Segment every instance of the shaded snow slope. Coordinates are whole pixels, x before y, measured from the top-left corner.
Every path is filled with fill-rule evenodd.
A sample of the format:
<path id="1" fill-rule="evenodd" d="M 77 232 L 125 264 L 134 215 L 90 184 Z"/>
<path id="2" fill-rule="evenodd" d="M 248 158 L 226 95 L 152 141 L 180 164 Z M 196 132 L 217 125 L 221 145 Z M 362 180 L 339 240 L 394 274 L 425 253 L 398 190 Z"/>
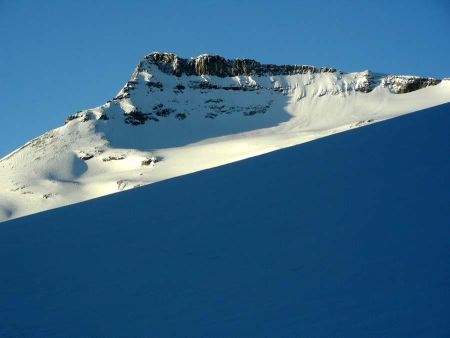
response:
<path id="1" fill-rule="evenodd" d="M 450 335 L 450 225 L 450 177 L 449 136 L 450 108 L 448 104 L 414 114 L 239 162 L 70 206 L 45 212 L 0 224 L 0 264 L 3 268 L 0 283 L 0 336 L 51 337 L 72 336 L 117 337 L 442 337 Z"/>
<path id="2" fill-rule="evenodd" d="M 69 117 L 64 125 L 33 140 L 0 161 L 0 221 L 77 202 L 217 166 L 319 138 L 450 101 L 450 81 L 401 76 L 386 76 L 363 72 L 346 74 L 330 68 L 317 68 L 310 66 L 287 66 L 261 65 L 252 60 L 226 60 L 220 57 L 204 55 L 190 60 L 178 58 L 172 54 L 152 53 L 141 61 L 130 79 L 114 99 L 98 107 L 81 111 Z"/>

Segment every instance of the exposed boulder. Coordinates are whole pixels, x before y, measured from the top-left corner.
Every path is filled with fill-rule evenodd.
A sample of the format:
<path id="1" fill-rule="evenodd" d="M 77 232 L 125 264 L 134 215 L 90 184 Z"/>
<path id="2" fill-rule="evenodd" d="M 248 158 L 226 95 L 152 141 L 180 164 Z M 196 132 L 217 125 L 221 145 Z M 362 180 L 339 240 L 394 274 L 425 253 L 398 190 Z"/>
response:
<path id="1" fill-rule="evenodd" d="M 79 154 L 79 158 L 84 161 L 86 161 L 91 159 L 95 156 L 93 155 L 95 154 L 82 152 Z"/>
<path id="2" fill-rule="evenodd" d="M 154 166 L 155 164 L 156 163 L 161 161 L 161 159 L 157 157 L 153 156 L 151 156 L 142 161 L 141 164 L 143 166 Z"/>
<path id="3" fill-rule="evenodd" d="M 122 160 L 126 158 L 125 155 L 110 155 L 110 156 L 103 158 L 102 161 L 105 162 L 113 161 Z"/>

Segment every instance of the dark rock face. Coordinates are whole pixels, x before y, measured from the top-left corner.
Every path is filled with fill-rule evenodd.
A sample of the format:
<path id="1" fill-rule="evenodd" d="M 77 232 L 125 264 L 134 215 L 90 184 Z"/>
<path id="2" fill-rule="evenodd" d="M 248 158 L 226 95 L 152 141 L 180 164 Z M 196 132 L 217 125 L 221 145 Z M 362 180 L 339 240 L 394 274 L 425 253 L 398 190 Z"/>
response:
<path id="1" fill-rule="evenodd" d="M 117 156 L 109 156 L 102 159 L 103 162 L 107 162 L 112 161 L 121 160 L 125 159 L 125 156 L 124 155 L 121 155 Z"/>
<path id="2" fill-rule="evenodd" d="M 183 75 L 192 76 L 200 76 L 207 75 L 220 77 L 247 76 L 262 76 L 325 73 L 334 73 L 338 77 L 345 74 L 333 68 L 304 65 L 285 65 L 263 64 L 251 59 L 240 59 L 230 60 L 218 55 L 202 55 L 195 58 L 185 59 L 171 53 L 165 53 L 153 52 L 145 57 L 139 64 L 132 76 L 121 91 L 113 100 L 115 102 L 123 99 L 130 98 L 131 92 L 140 84 L 137 80 L 137 75 L 142 72 L 151 71 L 155 66 L 164 73 L 178 77 Z M 387 88 L 393 93 L 398 94 L 407 93 L 430 86 L 439 84 L 441 80 L 411 76 L 396 76 L 372 73 L 368 71 L 358 74 L 357 82 L 352 89 L 358 92 L 369 93 L 379 86 Z M 198 89 L 202 94 L 213 90 L 242 91 L 259 91 L 262 87 L 257 84 L 244 83 L 238 85 L 222 86 L 207 79 L 191 78 L 187 86 L 192 89 Z M 148 93 L 153 92 L 164 91 L 164 84 L 158 81 L 144 80 Z M 141 124 L 149 119 L 159 121 L 156 117 L 151 118 L 149 113 L 142 116 L 129 115 L 127 124 Z M 183 84 L 179 83 L 170 89 L 176 94 L 182 94 L 186 88 Z M 170 116 L 173 111 L 163 111 L 155 112 L 158 117 Z M 278 86 L 271 89 L 284 95 L 288 94 L 282 87 Z M 75 117 L 69 117 L 68 122 Z M 177 119 L 183 119 L 179 115 Z"/>
<path id="3" fill-rule="evenodd" d="M 80 157 L 81 160 L 86 161 L 93 158 L 95 156 L 92 154 L 87 153 L 89 154 L 82 154 Z"/>
<path id="4" fill-rule="evenodd" d="M 74 114 L 75 115 L 69 115 L 66 119 L 64 123 L 65 124 L 69 123 L 69 122 L 78 118 L 78 116 Z"/>
<path id="5" fill-rule="evenodd" d="M 175 92 L 177 93 L 181 93 L 185 90 L 185 86 L 181 84 L 177 84 L 175 87 Z"/>
<path id="6" fill-rule="evenodd" d="M 146 159 L 141 162 L 142 166 L 151 166 L 161 161 L 161 158 L 153 156 Z"/>
<path id="7" fill-rule="evenodd" d="M 411 76 L 402 76 L 380 75 L 374 74 L 370 71 L 366 71 L 364 75 L 364 81 L 357 86 L 355 90 L 360 92 L 367 93 L 371 92 L 374 88 L 380 85 L 388 88 L 392 93 L 399 94 L 407 93 L 424 88 L 435 85 L 439 84 L 441 80 L 430 78 L 426 78 Z"/>
<path id="8" fill-rule="evenodd" d="M 263 64 L 251 59 L 241 59 L 229 60 L 217 55 L 202 55 L 196 58 L 190 59 L 181 58 L 171 53 L 161 53 L 155 52 L 146 56 L 142 62 L 138 65 L 138 72 L 144 68 L 144 62 L 147 61 L 158 66 L 161 71 L 177 76 L 186 75 L 196 75 L 194 76 L 208 75 L 222 77 L 232 76 L 269 75 L 289 75 L 311 73 L 323 73 L 328 72 L 333 73 L 337 70 L 333 68 L 323 67 L 318 68 L 313 66 L 305 65 L 285 65 Z M 355 90 L 365 93 L 369 93 L 380 84 L 388 88 L 394 93 L 398 94 L 410 92 L 440 83 L 440 80 L 409 76 L 386 76 L 376 75 L 368 71 L 365 73 L 365 80 Z M 216 86 L 208 83 L 198 83 L 199 89 L 217 89 Z M 240 90 L 243 88 L 231 87 L 223 89 L 236 90 Z"/>
<path id="9" fill-rule="evenodd" d="M 248 59 L 243 59 L 229 60 L 217 55 L 203 55 L 193 59 L 184 59 L 170 53 L 160 53 L 154 52 L 143 59 L 157 65 L 163 72 L 179 76 L 183 74 L 188 75 L 209 75 L 221 77 L 247 75 L 286 75 L 301 74 L 309 72 L 315 73 L 326 72 L 335 72 L 337 69 L 324 67 L 318 68 L 306 65 L 284 65 L 262 64 L 254 60 Z M 138 65 L 138 71 L 143 69 L 143 61 Z"/>
<path id="10" fill-rule="evenodd" d="M 124 122 L 127 124 L 135 125 L 140 125 L 144 124 L 148 121 L 159 122 L 159 118 L 164 118 L 168 117 L 176 112 L 173 108 L 166 107 L 162 104 L 158 104 L 153 107 L 153 112 L 143 112 L 137 109 L 127 113 L 124 113 Z M 186 114 L 182 114 L 178 113 L 174 117 L 180 120 L 186 118 Z"/>
<path id="11" fill-rule="evenodd" d="M 161 91 L 163 91 L 163 84 L 160 82 L 153 82 L 149 81 L 151 82 L 146 82 L 146 86 L 148 86 L 150 88 L 155 88 Z"/>
<path id="12" fill-rule="evenodd" d="M 355 88 L 355 90 L 360 92 L 367 93 L 371 92 L 375 87 L 379 85 L 380 81 L 380 79 L 379 78 L 374 76 L 374 74 L 369 71 L 364 72 L 364 81 Z"/>
<path id="13" fill-rule="evenodd" d="M 159 121 L 158 119 L 154 117 L 152 113 L 146 113 L 136 110 L 125 114 L 124 113 L 125 117 L 124 122 L 127 124 L 136 125 L 140 125 L 145 124 L 145 122 L 149 120 L 157 122 Z"/>
<path id="14" fill-rule="evenodd" d="M 439 84 L 441 80 L 430 78 L 413 77 L 403 76 L 388 76 L 383 79 L 382 84 L 387 87 L 393 92 L 397 94 L 409 93 L 410 92 L 431 86 Z"/>
<path id="15" fill-rule="evenodd" d="M 109 120 L 109 117 L 104 113 L 103 113 L 99 116 L 98 120 L 105 120 L 103 121 Z"/>

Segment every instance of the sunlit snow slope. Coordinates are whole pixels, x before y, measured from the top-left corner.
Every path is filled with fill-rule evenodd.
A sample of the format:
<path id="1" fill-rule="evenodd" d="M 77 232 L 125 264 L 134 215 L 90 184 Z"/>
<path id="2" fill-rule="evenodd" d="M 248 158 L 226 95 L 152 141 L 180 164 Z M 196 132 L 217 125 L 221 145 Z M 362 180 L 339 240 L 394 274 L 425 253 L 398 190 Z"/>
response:
<path id="1" fill-rule="evenodd" d="M 68 117 L 65 125 L 42 135 L 0 160 L 0 221 L 101 196 L 228 163 L 308 141 L 440 104 L 450 102 L 450 81 L 402 76 L 388 76 L 366 72 L 346 74 L 330 68 L 317 68 L 310 66 L 287 66 L 263 65 L 251 60 L 226 60 L 218 56 L 202 55 L 193 59 L 182 59 L 172 54 L 152 53 L 141 61 L 130 79 L 114 99 L 96 108 L 84 110 Z"/>
<path id="2" fill-rule="evenodd" d="M 450 333 L 450 208 L 450 139 L 448 135 L 450 108 L 448 104 L 403 117 L 246 160 L 74 205 L 29 216 L 0 224 L 0 336 L 8 337 L 448 337 Z"/>

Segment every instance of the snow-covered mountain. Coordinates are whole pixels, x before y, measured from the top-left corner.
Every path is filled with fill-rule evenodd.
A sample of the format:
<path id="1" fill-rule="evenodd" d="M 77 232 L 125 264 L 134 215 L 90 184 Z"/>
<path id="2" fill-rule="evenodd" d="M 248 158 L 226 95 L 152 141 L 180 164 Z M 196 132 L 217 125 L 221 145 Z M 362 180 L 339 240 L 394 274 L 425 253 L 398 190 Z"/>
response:
<path id="1" fill-rule="evenodd" d="M 358 337 L 448 337 L 450 333 L 450 207 L 450 139 L 447 134 L 450 123 L 450 103 L 413 114 L 234 163 L 88 201 L 0 223 L 0 337 Z"/>
<path id="2" fill-rule="evenodd" d="M 138 65 L 130 79 L 113 99 L 98 107 L 84 110 L 69 116 L 62 127 L 52 130 L 31 141 L 0 160 L 0 220 L 5 220 L 109 194 L 236 161 L 430 107 L 450 101 L 450 81 L 408 76 L 392 76 L 365 72 L 344 73 L 331 68 L 318 68 L 311 66 L 265 65 L 252 60 L 227 60 L 219 56 L 203 55 L 186 60 L 173 54 L 155 52 L 145 57 Z"/>

